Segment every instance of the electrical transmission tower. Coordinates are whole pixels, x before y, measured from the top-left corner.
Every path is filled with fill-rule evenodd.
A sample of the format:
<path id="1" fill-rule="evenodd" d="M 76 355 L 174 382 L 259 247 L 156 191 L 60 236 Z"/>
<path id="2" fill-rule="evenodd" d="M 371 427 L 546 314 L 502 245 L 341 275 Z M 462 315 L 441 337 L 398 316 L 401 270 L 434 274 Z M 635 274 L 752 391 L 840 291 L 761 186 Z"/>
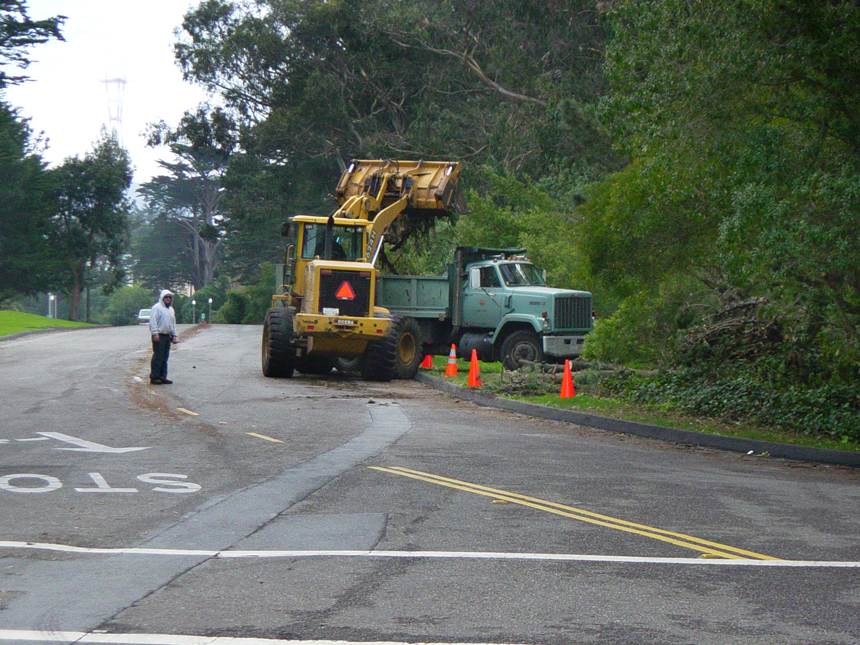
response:
<path id="1" fill-rule="evenodd" d="M 123 98 L 125 87 L 127 80 L 123 77 L 118 77 L 114 78 L 106 78 L 100 82 L 106 85 L 108 96 L 108 111 L 109 115 L 108 126 L 116 133 L 119 144 L 123 146 L 122 129 Z"/>

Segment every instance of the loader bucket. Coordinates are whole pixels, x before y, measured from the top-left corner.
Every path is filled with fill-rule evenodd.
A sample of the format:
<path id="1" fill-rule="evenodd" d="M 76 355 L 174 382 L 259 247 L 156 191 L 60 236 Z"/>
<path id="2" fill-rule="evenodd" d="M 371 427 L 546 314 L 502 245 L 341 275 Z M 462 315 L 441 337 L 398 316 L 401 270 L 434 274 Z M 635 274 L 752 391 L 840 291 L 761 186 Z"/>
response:
<path id="1" fill-rule="evenodd" d="M 447 214 L 452 202 L 458 185 L 461 166 L 460 162 L 426 161 L 365 160 L 353 160 L 348 165 L 337 186 L 336 195 L 339 204 L 343 204 L 352 197 L 364 195 L 380 198 L 380 207 L 385 208 L 409 194 L 409 204 L 406 211 L 417 212 L 426 212 L 437 216 Z"/>

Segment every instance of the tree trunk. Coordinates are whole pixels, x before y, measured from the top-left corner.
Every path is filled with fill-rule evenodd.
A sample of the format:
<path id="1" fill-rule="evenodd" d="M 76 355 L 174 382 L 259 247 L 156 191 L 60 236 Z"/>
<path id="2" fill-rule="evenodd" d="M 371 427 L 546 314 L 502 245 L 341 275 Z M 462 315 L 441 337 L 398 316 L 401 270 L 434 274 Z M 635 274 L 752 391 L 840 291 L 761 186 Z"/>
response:
<path id="1" fill-rule="evenodd" d="M 70 297 L 69 321 L 78 321 L 78 311 L 80 306 L 81 296 L 84 284 L 84 264 L 79 264 L 72 267 L 73 282 Z"/>

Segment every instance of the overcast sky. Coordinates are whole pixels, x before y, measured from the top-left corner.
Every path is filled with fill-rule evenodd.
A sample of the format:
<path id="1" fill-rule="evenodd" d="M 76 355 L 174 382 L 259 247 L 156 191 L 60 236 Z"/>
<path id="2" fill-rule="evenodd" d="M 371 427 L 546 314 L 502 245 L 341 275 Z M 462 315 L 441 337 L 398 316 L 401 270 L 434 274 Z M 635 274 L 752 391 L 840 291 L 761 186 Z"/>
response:
<path id="1" fill-rule="evenodd" d="M 171 46 L 176 39 L 173 33 L 188 8 L 197 4 L 196 0 L 149 0 L 143 3 L 124 0 L 26 0 L 30 18 L 40 19 L 58 15 L 67 16 L 63 33 L 66 40 L 32 47 L 29 55 L 36 61 L 23 72 L 34 80 L 8 89 L 6 94 L 8 102 L 21 109 L 22 116 L 31 118 L 30 125 L 35 132 L 44 132 L 51 145 L 43 157 L 53 165 L 70 156 L 84 156 L 93 146 L 103 125 L 116 128 L 135 165 L 135 183 L 141 183 L 159 173 L 156 159 L 168 157 L 164 149 L 151 150 L 145 147 L 142 135 L 148 123 L 163 120 L 175 126 L 182 114 L 206 99 L 202 90 L 183 81 L 173 58 Z M 124 79 L 126 83 L 107 82 L 115 79 Z"/>

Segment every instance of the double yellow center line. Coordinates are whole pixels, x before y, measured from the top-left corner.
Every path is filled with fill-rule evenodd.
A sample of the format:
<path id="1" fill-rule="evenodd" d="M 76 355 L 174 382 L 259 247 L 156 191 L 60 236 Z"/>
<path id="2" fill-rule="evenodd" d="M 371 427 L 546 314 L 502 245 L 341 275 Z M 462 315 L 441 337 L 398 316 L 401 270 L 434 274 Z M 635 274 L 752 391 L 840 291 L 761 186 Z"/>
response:
<path id="1" fill-rule="evenodd" d="M 552 502 L 419 471 L 398 467 L 389 468 L 372 466 L 372 469 L 415 479 L 489 497 L 501 501 L 513 503 L 577 520 L 650 538 L 700 552 L 703 557 L 735 559 L 779 560 L 772 557 L 679 533 L 663 530 Z"/>

